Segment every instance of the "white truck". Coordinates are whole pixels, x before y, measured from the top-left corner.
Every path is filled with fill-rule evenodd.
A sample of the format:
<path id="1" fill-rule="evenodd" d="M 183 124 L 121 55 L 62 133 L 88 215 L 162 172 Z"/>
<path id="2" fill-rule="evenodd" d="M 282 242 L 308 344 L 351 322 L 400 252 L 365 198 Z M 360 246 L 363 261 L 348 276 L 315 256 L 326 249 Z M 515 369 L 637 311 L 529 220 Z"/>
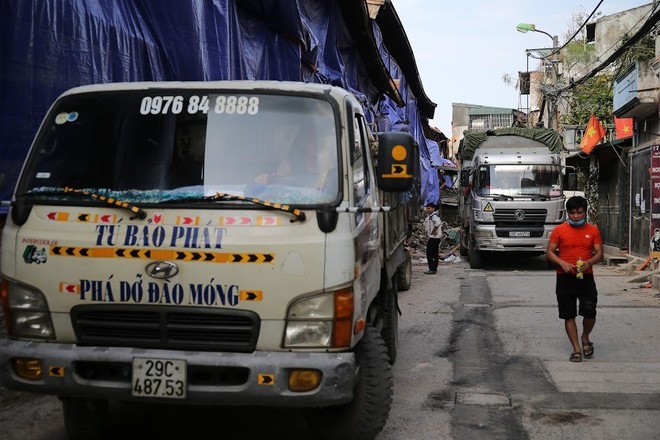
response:
<path id="1" fill-rule="evenodd" d="M 17 183 L 2 238 L 0 291 L 9 338 L 0 342 L 0 378 L 6 388 L 60 396 L 69 438 L 91 438 L 102 435 L 107 422 L 109 401 L 291 407 L 304 408 L 309 427 L 322 439 L 373 439 L 387 422 L 393 394 L 392 365 L 396 359 L 398 322 L 397 290 L 410 288 L 411 261 L 403 246 L 408 228 L 402 193 L 410 189 L 418 159 L 417 145 L 409 133 L 372 133 L 359 101 L 348 91 L 327 85 L 269 81 L 229 81 L 225 82 L 126 83 L 85 86 L 67 91 L 55 101 L 42 122 Z M 35 249 L 45 249 L 41 258 L 34 259 Z"/>
<path id="2" fill-rule="evenodd" d="M 575 188 L 575 173 L 567 173 L 562 161 L 563 142 L 559 134 L 551 129 L 511 127 L 486 131 L 465 131 L 459 147 L 460 170 L 459 215 L 461 230 L 460 250 L 462 255 L 467 255 L 471 268 L 482 268 L 486 255 L 511 252 L 539 255 L 544 254 L 551 231 L 565 220 L 565 210 L 564 181 L 571 188 Z"/>

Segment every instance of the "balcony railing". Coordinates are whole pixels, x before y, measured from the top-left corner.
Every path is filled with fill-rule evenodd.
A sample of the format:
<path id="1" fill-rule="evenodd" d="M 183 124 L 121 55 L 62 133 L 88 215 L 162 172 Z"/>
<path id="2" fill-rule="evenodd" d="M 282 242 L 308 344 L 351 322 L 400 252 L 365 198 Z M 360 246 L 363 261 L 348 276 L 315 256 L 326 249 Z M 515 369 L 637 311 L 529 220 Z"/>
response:
<path id="1" fill-rule="evenodd" d="M 572 125 L 564 125 L 563 138 L 565 147 L 571 153 L 580 151 L 580 145 L 586 129 L 586 125 L 582 126 Z M 600 143 L 606 143 L 617 140 L 616 136 L 615 125 L 607 124 L 603 126 L 606 130 L 606 134 Z"/>

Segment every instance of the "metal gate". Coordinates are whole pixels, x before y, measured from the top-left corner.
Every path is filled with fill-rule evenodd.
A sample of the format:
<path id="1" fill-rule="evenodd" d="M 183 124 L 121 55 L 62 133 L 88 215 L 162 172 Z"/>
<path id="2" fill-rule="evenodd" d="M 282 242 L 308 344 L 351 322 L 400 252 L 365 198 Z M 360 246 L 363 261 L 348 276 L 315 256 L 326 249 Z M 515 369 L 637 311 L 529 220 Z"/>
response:
<path id="1" fill-rule="evenodd" d="M 652 198 L 651 195 L 651 177 L 649 171 L 651 164 L 651 148 L 644 148 L 644 149 L 630 153 L 631 174 L 630 197 L 630 254 L 640 257 L 645 258 L 649 255 L 650 247 L 650 214 Z"/>
<path id="2" fill-rule="evenodd" d="M 629 188 L 629 181 L 627 173 L 628 164 L 626 163 L 627 155 L 621 153 L 613 147 L 599 152 L 598 214 L 598 226 L 602 235 L 603 243 L 621 249 L 628 249 L 628 203 L 627 196 Z"/>

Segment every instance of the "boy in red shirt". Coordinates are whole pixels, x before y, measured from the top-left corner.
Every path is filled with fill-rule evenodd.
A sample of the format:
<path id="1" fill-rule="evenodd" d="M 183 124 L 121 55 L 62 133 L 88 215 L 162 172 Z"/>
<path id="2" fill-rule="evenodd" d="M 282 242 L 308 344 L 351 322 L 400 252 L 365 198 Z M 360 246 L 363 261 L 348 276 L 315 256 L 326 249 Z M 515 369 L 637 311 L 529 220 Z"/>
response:
<path id="1" fill-rule="evenodd" d="M 555 228 L 551 234 L 546 251 L 546 258 L 557 266 L 556 291 L 560 319 L 564 319 L 566 332 L 573 348 L 573 352 L 570 357 L 570 361 L 581 362 L 583 354 L 587 359 L 594 354 L 594 347 L 589 337 L 595 325 L 597 298 L 597 291 L 593 275 L 593 266 L 603 258 L 602 240 L 598 227 L 586 222 L 587 202 L 583 197 L 576 196 L 568 199 L 566 203 L 567 221 Z M 576 319 L 578 313 L 583 317 L 582 342 L 582 351 L 580 347 Z M 579 300 L 579 309 L 576 307 Z"/>

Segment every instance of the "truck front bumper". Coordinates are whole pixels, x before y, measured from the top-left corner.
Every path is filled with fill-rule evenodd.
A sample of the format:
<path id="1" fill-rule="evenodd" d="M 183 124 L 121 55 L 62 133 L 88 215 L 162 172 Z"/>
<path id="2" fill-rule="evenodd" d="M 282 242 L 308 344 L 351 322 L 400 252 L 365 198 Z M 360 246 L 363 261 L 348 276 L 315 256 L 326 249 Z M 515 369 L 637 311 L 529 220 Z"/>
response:
<path id="1" fill-rule="evenodd" d="M 342 404 L 352 400 L 357 366 L 354 354 L 350 352 L 334 353 L 257 352 L 251 353 L 226 353 L 145 349 L 122 347 L 83 347 L 72 344 L 46 343 L 5 340 L 0 343 L 0 378 L 3 386 L 9 389 L 52 395 L 126 401 L 146 401 L 181 404 L 318 407 Z M 132 363 L 134 358 L 185 360 L 187 364 L 187 395 L 185 399 L 175 399 L 132 396 Z M 289 374 L 296 369 L 312 369 L 320 371 L 322 376 L 320 385 L 312 391 L 296 392 L 289 390 L 288 383 Z M 14 368 L 14 359 L 40 359 L 43 373 L 40 379 L 30 380 L 18 376 Z"/>
<path id="2" fill-rule="evenodd" d="M 527 252 L 542 253 L 546 250 L 550 234 L 556 225 L 546 225 L 540 237 L 511 236 L 507 237 L 498 236 L 495 225 L 479 225 L 476 229 L 475 239 L 476 247 L 479 251 L 512 252 Z"/>

